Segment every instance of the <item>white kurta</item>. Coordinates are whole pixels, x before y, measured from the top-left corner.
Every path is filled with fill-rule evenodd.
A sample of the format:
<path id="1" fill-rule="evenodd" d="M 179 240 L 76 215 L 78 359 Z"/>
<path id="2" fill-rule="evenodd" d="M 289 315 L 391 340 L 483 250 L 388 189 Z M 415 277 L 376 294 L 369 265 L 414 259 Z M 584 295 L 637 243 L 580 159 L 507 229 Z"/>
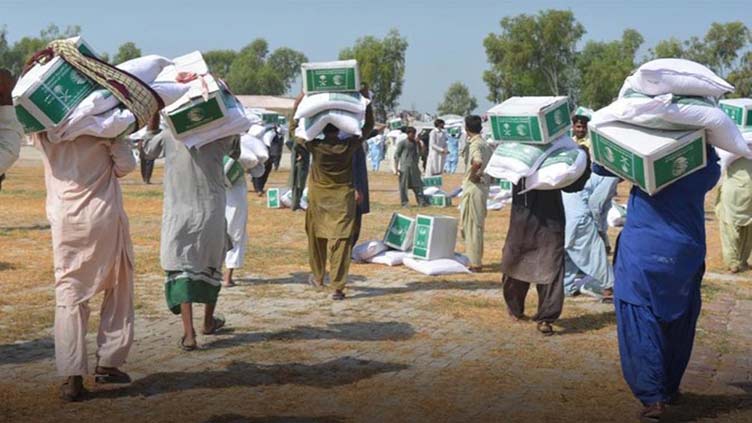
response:
<path id="1" fill-rule="evenodd" d="M 23 130 L 16 117 L 15 111 L 13 106 L 0 106 L 0 174 L 5 173 L 10 166 L 18 159 L 23 136 Z"/>
<path id="2" fill-rule="evenodd" d="M 52 235 L 56 306 L 55 321 L 55 352 L 58 372 L 62 377 L 87 374 L 87 358 L 85 337 L 89 313 L 88 300 L 97 293 L 105 291 L 97 340 L 99 365 L 118 368 L 125 360 L 133 340 L 133 324 L 134 318 L 132 297 L 134 256 L 118 178 L 125 176 L 135 168 L 136 162 L 129 143 L 125 138 L 117 141 L 87 136 L 54 144 L 50 143 L 43 132 L 33 136 L 35 146 L 42 152 L 47 192 L 46 209 Z"/>
<path id="3" fill-rule="evenodd" d="M 225 216 L 227 223 L 227 232 L 232 244 L 232 249 L 228 251 L 225 256 L 225 264 L 228 269 L 239 269 L 243 264 L 247 241 L 247 233 L 246 228 L 248 215 L 247 182 L 243 174 L 232 186 L 226 189 L 226 201 Z"/>
<path id="4" fill-rule="evenodd" d="M 435 128 L 429 133 L 429 151 L 426 163 L 425 172 L 425 176 L 432 176 L 441 175 L 445 166 L 446 154 L 443 153 L 447 148 L 448 141 L 447 136 L 445 131 L 441 129 Z"/>

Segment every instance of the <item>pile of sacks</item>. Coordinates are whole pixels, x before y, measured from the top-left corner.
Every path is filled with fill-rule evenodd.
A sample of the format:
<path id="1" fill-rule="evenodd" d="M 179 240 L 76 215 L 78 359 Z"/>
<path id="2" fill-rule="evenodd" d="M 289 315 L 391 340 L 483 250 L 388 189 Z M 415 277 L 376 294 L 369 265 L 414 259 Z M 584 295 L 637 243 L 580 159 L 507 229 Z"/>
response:
<path id="1" fill-rule="evenodd" d="M 484 172 L 493 177 L 508 181 L 517 186 L 522 178 L 526 179 L 525 189 L 521 193 L 533 190 L 551 190 L 563 188 L 573 183 L 585 172 L 587 165 L 587 154 L 567 135 L 562 135 L 549 144 L 532 144 L 517 142 L 502 142 L 496 149 Z"/>
<path id="2" fill-rule="evenodd" d="M 54 127 L 46 129 L 49 141 L 54 143 L 66 140 L 72 140 L 78 137 L 86 135 L 104 138 L 115 138 L 136 131 L 136 119 L 132 112 L 124 107 L 116 97 L 108 90 L 100 88 L 88 95 L 67 113 L 66 117 Z M 174 81 L 158 80 L 158 76 L 167 67 L 173 64 L 171 60 L 155 55 L 148 55 L 121 63 L 116 67 L 136 77 L 151 87 L 161 98 L 165 106 L 169 106 L 185 95 L 188 90 L 188 85 Z M 19 89 L 27 84 L 24 78 L 30 77 L 28 72 L 17 85 Z"/>
<path id="3" fill-rule="evenodd" d="M 250 127 L 247 132 L 241 136 L 241 155 L 239 159 L 240 164 L 254 177 L 259 177 L 263 175 L 265 169 L 264 166 L 269 159 L 269 149 L 273 141 L 276 136 L 284 136 L 284 132 L 274 123 L 264 123 L 262 116 L 268 111 L 261 109 L 246 109 L 245 112 L 251 123 Z"/>
<path id="4" fill-rule="evenodd" d="M 746 139 L 736 125 L 718 105 L 718 99 L 727 93 L 733 92 L 734 87 L 703 65 L 685 59 L 657 59 L 644 64 L 632 75 L 626 79 L 616 101 L 594 113 L 591 125 L 596 127 L 613 122 L 622 122 L 645 128 L 671 130 L 705 129 L 706 142 L 716 147 L 722 157 L 731 158 L 747 157 L 752 159 L 752 133 Z"/>
<path id="5" fill-rule="evenodd" d="M 508 181 L 501 180 L 493 184 L 489 187 L 489 193 L 486 205 L 488 211 L 501 211 L 505 206 L 511 202 L 512 194 L 512 184 Z M 462 186 L 446 194 L 450 198 L 461 198 L 463 191 Z M 429 187 L 424 190 L 424 194 L 431 191 L 434 187 Z"/>
<path id="6" fill-rule="evenodd" d="M 392 267 L 404 265 L 409 268 L 425 275 L 432 276 L 455 274 L 470 273 L 468 268 L 470 264 L 469 260 L 466 256 L 456 253 L 453 258 L 448 258 L 429 260 L 420 260 L 413 257 L 411 252 L 394 249 L 386 245 L 383 241 L 376 240 L 362 242 L 353 248 L 352 258 L 355 262 L 366 263 L 380 264 Z"/>
<path id="7" fill-rule="evenodd" d="M 312 87 L 308 87 L 307 93 L 300 103 L 293 118 L 299 121 L 294 135 L 307 141 L 317 138 L 328 124 L 336 126 L 340 131 L 340 138 L 354 135 L 362 136 L 362 125 L 365 118 L 365 112 L 370 100 L 362 96 L 357 90 L 358 85 L 352 84 L 353 91 L 340 91 L 325 92 L 313 91 Z M 306 67 L 317 65 L 307 63 L 302 65 L 304 78 L 306 77 Z M 347 66 L 354 67 L 357 75 L 357 63 L 347 63 Z M 332 67 L 337 64 L 346 62 L 331 62 Z M 318 65 L 325 66 L 330 65 L 325 63 Z"/>

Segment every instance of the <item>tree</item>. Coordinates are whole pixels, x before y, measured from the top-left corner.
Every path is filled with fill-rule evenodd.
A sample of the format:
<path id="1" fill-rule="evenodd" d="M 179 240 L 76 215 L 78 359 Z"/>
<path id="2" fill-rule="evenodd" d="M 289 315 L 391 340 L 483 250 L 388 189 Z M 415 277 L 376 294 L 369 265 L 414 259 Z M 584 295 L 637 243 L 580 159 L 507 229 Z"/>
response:
<path id="1" fill-rule="evenodd" d="M 289 91 L 292 85 L 298 78 L 301 74 L 300 65 L 308 61 L 308 58 L 302 53 L 287 47 L 282 47 L 275 50 L 269 57 L 267 64 L 272 69 L 278 74 L 282 82 L 285 87 L 285 91 Z"/>
<path id="2" fill-rule="evenodd" d="M 577 21 L 571 11 L 553 10 L 544 10 L 535 15 L 522 14 L 514 17 L 504 17 L 500 23 L 502 30 L 499 34 L 490 33 L 484 40 L 484 45 L 491 69 L 484 72 L 483 78 L 489 89 L 488 100 L 497 102 L 514 95 L 566 95 L 570 93 L 575 57 L 575 48 L 577 43 L 585 33 L 584 27 Z"/>
<path id="3" fill-rule="evenodd" d="M 202 54 L 210 72 L 220 79 L 225 79 L 229 73 L 230 67 L 238 54 L 232 50 L 211 50 L 202 53 Z"/>
<path id="4" fill-rule="evenodd" d="M 113 63 L 116 65 L 132 59 L 138 58 L 142 56 L 141 50 L 132 42 L 126 42 L 119 47 L 117 52 L 113 58 Z"/>
<path id="5" fill-rule="evenodd" d="M 726 23 L 712 23 L 709 29 L 703 38 L 695 36 L 691 37 L 683 43 L 676 38 L 660 41 L 650 52 L 649 58 L 658 58 L 671 57 L 688 59 L 706 65 L 720 76 L 724 78 L 729 75 L 742 64 L 743 60 L 739 60 L 752 34 L 743 22 L 737 21 Z"/>
<path id="6" fill-rule="evenodd" d="M 728 96 L 733 97 L 742 97 L 747 98 L 752 97 L 752 51 L 748 51 L 742 58 L 740 62 L 740 66 L 736 69 L 730 72 L 727 78 L 728 82 L 735 86 L 735 92 Z"/>
<path id="7" fill-rule="evenodd" d="M 340 60 L 356 59 L 358 63 L 361 81 L 367 83 L 374 94 L 374 112 L 378 120 L 385 121 L 389 112 L 394 112 L 398 105 L 398 99 L 401 95 L 404 82 L 405 62 L 405 54 L 408 44 L 405 38 L 401 36 L 398 30 L 392 28 L 385 37 L 380 40 L 372 36 L 363 37 L 358 39 L 353 46 L 342 50 L 339 55 Z"/>
<path id="8" fill-rule="evenodd" d="M 49 24 L 46 28 L 40 31 L 39 37 L 33 37 L 27 36 L 20 39 L 11 47 L 7 46 L 6 31 L 4 27 L 0 32 L 0 66 L 7 68 L 13 75 L 20 75 L 27 61 L 31 58 L 33 54 L 45 48 L 49 42 L 56 39 L 73 37 L 80 34 L 80 26 L 69 26 L 61 31 L 59 27 L 54 24 Z"/>
<path id="9" fill-rule="evenodd" d="M 232 59 L 231 63 L 227 66 L 225 79 L 235 94 L 245 94 L 281 95 L 289 91 L 290 86 L 295 78 L 293 70 L 300 65 L 294 66 L 295 60 L 304 60 L 305 56 L 301 53 L 287 48 L 281 48 L 269 55 L 268 43 L 263 39 L 256 39 L 239 51 Z M 213 55 L 214 64 L 226 66 L 228 59 L 232 56 L 226 52 Z M 282 69 L 277 69 L 283 64 L 288 67 Z"/>
<path id="10" fill-rule="evenodd" d="M 621 40 L 608 42 L 589 41 L 577 58 L 577 67 L 579 71 L 582 83 L 580 90 L 580 103 L 595 109 L 603 107 L 610 103 L 617 94 L 625 79 L 635 67 L 635 55 L 644 40 L 640 33 L 632 29 L 626 29 L 623 34 Z"/>
<path id="11" fill-rule="evenodd" d="M 471 95 L 467 86 L 458 81 L 451 84 L 444 96 L 443 100 L 438 106 L 437 110 L 439 114 L 454 114 L 462 116 L 467 116 L 474 110 L 477 108 L 477 99 Z"/>

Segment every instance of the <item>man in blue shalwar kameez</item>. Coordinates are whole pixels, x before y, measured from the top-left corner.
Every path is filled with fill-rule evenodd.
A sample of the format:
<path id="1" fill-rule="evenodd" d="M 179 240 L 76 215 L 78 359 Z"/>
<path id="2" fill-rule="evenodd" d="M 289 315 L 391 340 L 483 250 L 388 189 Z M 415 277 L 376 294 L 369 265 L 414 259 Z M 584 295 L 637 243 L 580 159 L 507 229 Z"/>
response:
<path id="1" fill-rule="evenodd" d="M 634 395 L 645 405 L 640 417 L 644 421 L 658 421 L 668 403 L 675 399 L 692 351 L 696 324 L 701 308 L 700 288 L 705 268 L 706 244 L 704 201 L 706 193 L 714 187 L 720 176 L 718 157 L 712 147 L 708 146 L 706 167 L 675 182 L 652 197 L 634 186 L 628 201 L 629 217 L 617 243 L 615 256 L 615 306 L 620 357 L 624 377 Z M 594 166 L 595 173 L 613 176 L 599 166 Z"/>

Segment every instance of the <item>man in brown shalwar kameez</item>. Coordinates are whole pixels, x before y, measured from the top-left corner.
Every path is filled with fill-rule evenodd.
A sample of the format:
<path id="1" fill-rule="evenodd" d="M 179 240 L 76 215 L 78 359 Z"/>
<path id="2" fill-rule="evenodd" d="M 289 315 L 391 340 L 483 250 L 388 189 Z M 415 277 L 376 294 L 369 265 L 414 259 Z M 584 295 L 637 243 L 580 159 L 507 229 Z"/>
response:
<path id="1" fill-rule="evenodd" d="M 589 159 L 587 169 L 577 181 L 562 190 L 533 190 L 520 195 L 525 188 L 526 179 L 522 179 L 513 189 L 513 199 L 509 227 L 503 250 L 501 269 L 503 276 L 503 294 L 510 316 L 517 320 L 524 318 L 525 300 L 530 284 L 535 284 L 538 292 L 538 311 L 532 318 L 537 324 L 538 330 L 545 335 L 553 334 L 552 323 L 561 315 L 564 299 L 564 262 L 565 218 L 561 192 L 577 192 L 583 188 L 590 175 L 590 164 Z"/>
<path id="2" fill-rule="evenodd" d="M 326 261 L 330 263 L 331 284 L 334 291 L 332 298 L 341 301 L 345 296 L 343 291 L 348 277 L 353 241 L 356 213 L 356 203 L 360 202 L 354 186 L 353 157 L 355 153 L 362 154 L 363 138 L 359 136 L 352 136 L 339 140 L 340 130 L 329 123 L 323 130 L 324 138 L 307 141 L 297 138 L 295 142 L 311 153 L 311 160 L 308 195 L 308 206 L 305 225 L 308 238 L 309 261 L 312 271 L 310 283 L 318 287 L 323 286 L 326 266 Z M 374 120 L 372 109 L 370 105 L 366 109 L 365 122 L 361 133 L 368 135 L 373 130 Z M 293 116 L 302 98 L 301 94 L 296 101 Z M 369 97 L 368 88 L 361 90 L 362 96 Z M 296 122 L 291 122 L 290 133 L 294 134 Z"/>

